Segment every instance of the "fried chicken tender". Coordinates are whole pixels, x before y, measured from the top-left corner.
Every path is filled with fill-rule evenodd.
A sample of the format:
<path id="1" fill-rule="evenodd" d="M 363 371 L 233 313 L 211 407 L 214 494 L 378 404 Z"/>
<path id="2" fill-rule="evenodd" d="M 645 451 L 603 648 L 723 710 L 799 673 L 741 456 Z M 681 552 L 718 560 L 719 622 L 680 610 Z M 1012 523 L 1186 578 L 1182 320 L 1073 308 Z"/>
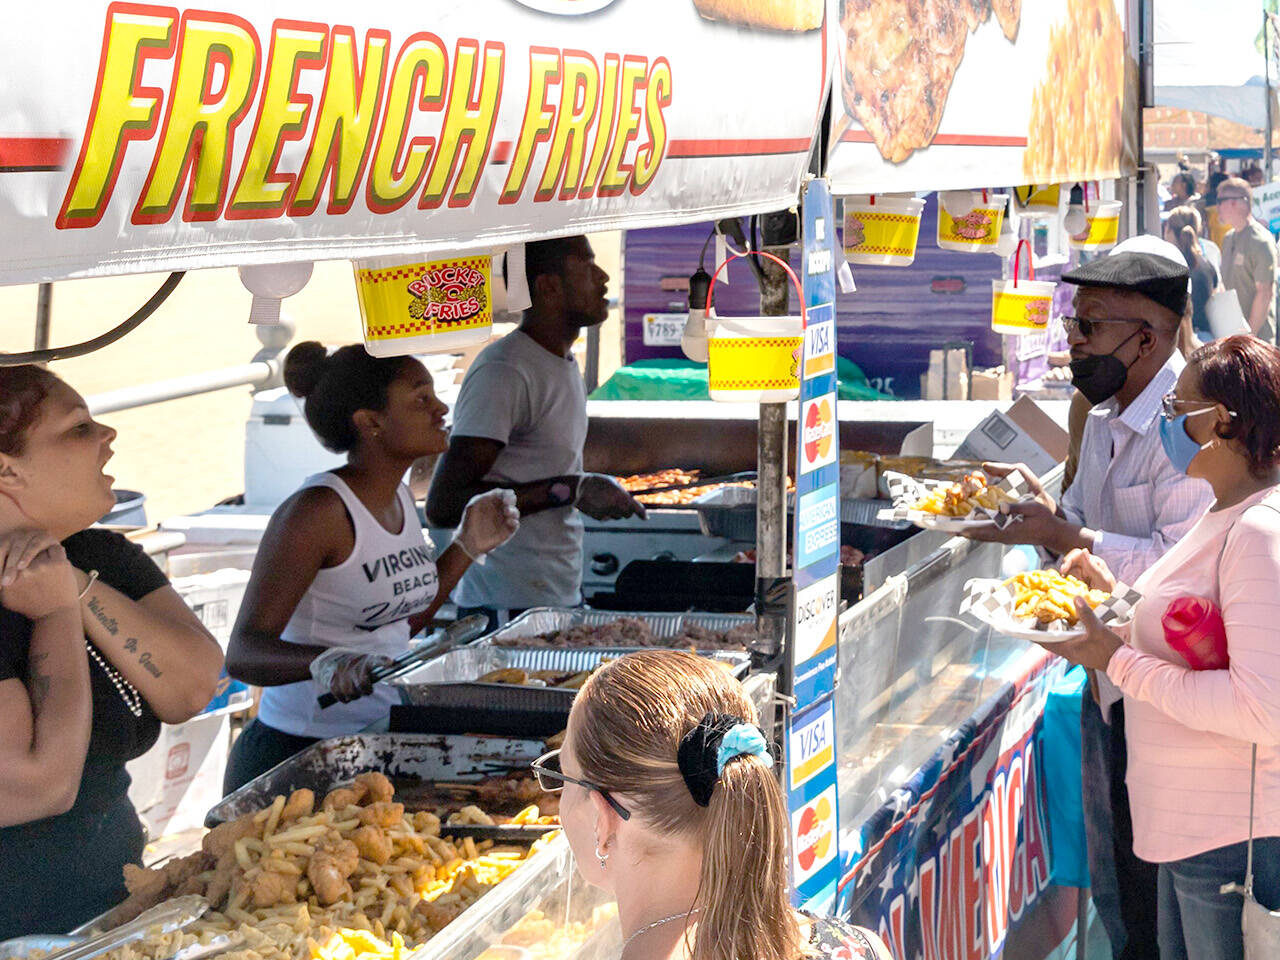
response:
<path id="1" fill-rule="evenodd" d="M 253 906 L 257 908 L 265 908 L 283 904 L 291 904 L 296 902 L 296 878 L 273 871 L 262 871 L 248 881 Z"/>
<path id="2" fill-rule="evenodd" d="M 351 839 L 359 851 L 361 857 L 380 865 L 387 863 L 391 858 L 394 851 L 392 838 L 378 827 L 370 824 L 359 828 L 353 833 Z"/>
<path id="3" fill-rule="evenodd" d="M 259 831 L 260 825 L 254 823 L 254 814 L 250 813 L 235 820 L 220 824 L 212 829 L 203 839 L 201 848 L 219 861 L 229 853 L 233 853 L 236 842 L 241 839 L 253 835 Z"/>
<path id="4" fill-rule="evenodd" d="M 359 810 L 359 816 L 362 822 L 366 824 L 384 828 L 393 826 L 401 821 L 404 816 L 404 804 L 396 802 L 376 802 Z"/>
<path id="5" fill-rule="evenodd" d="M 281 813 L 280 822 L 285 823 L 312 815 L 315 805 L 315 794 L 311 789 L 301 788 L 291 794 Z"/>
<path id="6" fill-rule="evenodd" d="M 421 901 L 415 909 L 424 919 L 430 928 L 437 933 L 450 923 L 457 915 L 458 911 L 450 906 L 441 905 L 435 902 Z"/>
<path id="7" fill-rule="evenodd" d="M 367 787 L 361 784 L 355 784 L 348 787 L 338 787 L 331 791 L 323 800 L 322 809 L 327 810 L 341 810 L 347 807 L 359 805 L 367 793 Z"/>
<path id="8" fill-rule="evenodd" d="M 351 888 L 347 880 L 358 866 L 360 852 L 354 843 L 344 839 L 335 831 L 329 831 L 323 844 L 311 858 L 308 865 L 307 876 L 318 900 L 323 906 L 328 906 L 351 894 Z"/>
<path id="9" fill-rule="evenodd" d="M 394 796 L 395 788 L 391 781 L 381 772 L 372 771 L 363 773 L 356 777 L 354 782 L 358 786 L 365 786 L 367 793 L 362 802 L 371 803 L 390 802 Z"/>
<path id="10" fill-rule="evenodd" d="M 168 885 L 163 871 L 144 868 L 133 864 L 125 864 L 123 868 L 123 876 L 125 885 L 131 896 L 141 898 L 154 897 L 157 903 Z"/>

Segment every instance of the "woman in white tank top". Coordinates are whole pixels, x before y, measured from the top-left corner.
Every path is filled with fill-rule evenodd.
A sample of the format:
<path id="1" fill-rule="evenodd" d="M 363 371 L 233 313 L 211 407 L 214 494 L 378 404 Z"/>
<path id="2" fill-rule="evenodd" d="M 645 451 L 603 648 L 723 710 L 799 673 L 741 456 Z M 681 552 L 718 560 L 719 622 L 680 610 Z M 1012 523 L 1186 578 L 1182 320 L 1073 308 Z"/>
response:
<path id="1" fill-rule="evenodd" d="M 284 376 L 291 393 L 305 399 L 306 420 L 326 448 L 347 454 L 346 465 L 311 477 L 276 510 L 261 541 L 228 651 L 227 670 L 236 679 L 264 688 L 258 714 L 234 745 L 223 786 L 228 793 L 319 739 L 353 733 L 386 716 L 395 694 L 369 681 L 370 668 L 407 650 L 410 637 L 426 625 L 471 562 L 508 539 L 519 524 L 512 494 L 498 489 L 471 501 L 452 545 L 435 559 L 403 478 L 416 460 L 446 450 L 445 405 L 435 395 L 430 374 L 415 358 L 376 359 L 354 344 L 330 354 L 314 340 L 296 346 L 286 358 Z M 312 661 L 335 647 L 348 652 L 326 687 L 312 678 Z M 329 691 L 341 702 L 321 710 L 316 700 Z"/>

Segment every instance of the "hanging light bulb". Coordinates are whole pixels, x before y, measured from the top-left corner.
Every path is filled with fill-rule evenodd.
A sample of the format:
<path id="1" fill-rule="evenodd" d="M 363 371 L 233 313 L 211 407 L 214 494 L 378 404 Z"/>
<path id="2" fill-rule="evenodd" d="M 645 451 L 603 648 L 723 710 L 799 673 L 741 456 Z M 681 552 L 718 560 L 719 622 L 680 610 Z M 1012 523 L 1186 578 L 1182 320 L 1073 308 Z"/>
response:
<path id="1" fill-rule="evenodd" d="M 1071 188 L 1067 209 L 1063 221 L 1064 230 L 1071 236 L 1077 236 L 1085 232 L 1089 228 L 1084 208 L 1084 194 L 1082 185 L 1078 183 Z"/>
<path id="2" fill-rule="evenodd" d="M 1017 249 L 1019 241 L 1019 234 L 1018 219 L 1015 213 L 1011 199 L 1006 199 L 1004 215 L 1000 234 L 997 240 L 995 251 L 999 256 L 1006 258 L 1013 256 Z"/>
<path id="3" fill-rule="evenodd" d="M 293 262 L 291 263 L 268 264 L 239 267 L 239 275 L 242 283 L 253 296 L 249 318 L 250 324 L 275 324 L 280 322 L 281 301 L 303 289 L 313 274 L 312 262 Z"/>
<path id="4" fill-rule="evenodd" d="M 707 363 L 709 359 L 709 351 L 706 306 L 712 278 L 703 268 L 699 268 L 689 279 L 689 312 L 681 340 L 681 349 L 687 358 L 698 363 Z"/>

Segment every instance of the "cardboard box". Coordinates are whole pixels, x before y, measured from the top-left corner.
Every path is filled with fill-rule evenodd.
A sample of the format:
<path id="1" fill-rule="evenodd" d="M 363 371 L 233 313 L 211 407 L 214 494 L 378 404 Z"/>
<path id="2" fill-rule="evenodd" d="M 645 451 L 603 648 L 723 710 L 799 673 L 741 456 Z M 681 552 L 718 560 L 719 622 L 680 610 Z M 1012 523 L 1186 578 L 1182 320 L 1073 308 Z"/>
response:
<path id="1" fill-rule="evenodd" d="M 1014 379 L 1014 373 L 1002 366 L 1000 367 L 973 371 L 970 384 L 970 399 L 975 400 L 993 401 L 1012 400 Z"/>
<path id="2" fill-rule="evenodd" d="M 921 388 L 922 398 L 926 400 L 964 400 L 969 398 L 968 388 L 969 374 L 967 357 L 965 349 L 936 349 L 930 351 L 930 361 L 927 373 L 921 376 Z"/>
<path id="3" fill-rule="evenodd" d="M 954 455 L 956 459 L 962 459 L 1026 464 L 1038 475 L 1042 476 L 1066 458 L 1069 435 L 1031 399 L 1023 396 L 1003 412 L 994 411 L 969 433 Z"/>
<path id="4" fill-rule="evenodd" d="M 181 725 L 165 725 L 157 744 L 147 753 L 126 765 L 133 780 L 129 794 L 152 839 L 202 827 L 205 813 L 222 798 L 222 783 L 230 746 L 230 716 L 199 716 Z"/>

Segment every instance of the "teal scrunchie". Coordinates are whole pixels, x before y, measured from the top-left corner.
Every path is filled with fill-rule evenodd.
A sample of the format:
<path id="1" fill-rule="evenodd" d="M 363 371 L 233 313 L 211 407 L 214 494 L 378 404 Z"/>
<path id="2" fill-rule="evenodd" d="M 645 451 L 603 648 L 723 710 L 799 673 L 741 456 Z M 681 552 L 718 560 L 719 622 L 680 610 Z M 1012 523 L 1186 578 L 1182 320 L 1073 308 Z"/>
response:
<path id="1" fill-rule="evenodd" d="M 745 723 L 739 723 L 733 727 L 724 735 L 717 752 L 717 776 L 721 776 L 727 763 L 738 756 L 747 755 L 759 757 L 767 768 L 773 767 L 773 759 L 769 752 L 766 740 L 758 727 Z"/>

